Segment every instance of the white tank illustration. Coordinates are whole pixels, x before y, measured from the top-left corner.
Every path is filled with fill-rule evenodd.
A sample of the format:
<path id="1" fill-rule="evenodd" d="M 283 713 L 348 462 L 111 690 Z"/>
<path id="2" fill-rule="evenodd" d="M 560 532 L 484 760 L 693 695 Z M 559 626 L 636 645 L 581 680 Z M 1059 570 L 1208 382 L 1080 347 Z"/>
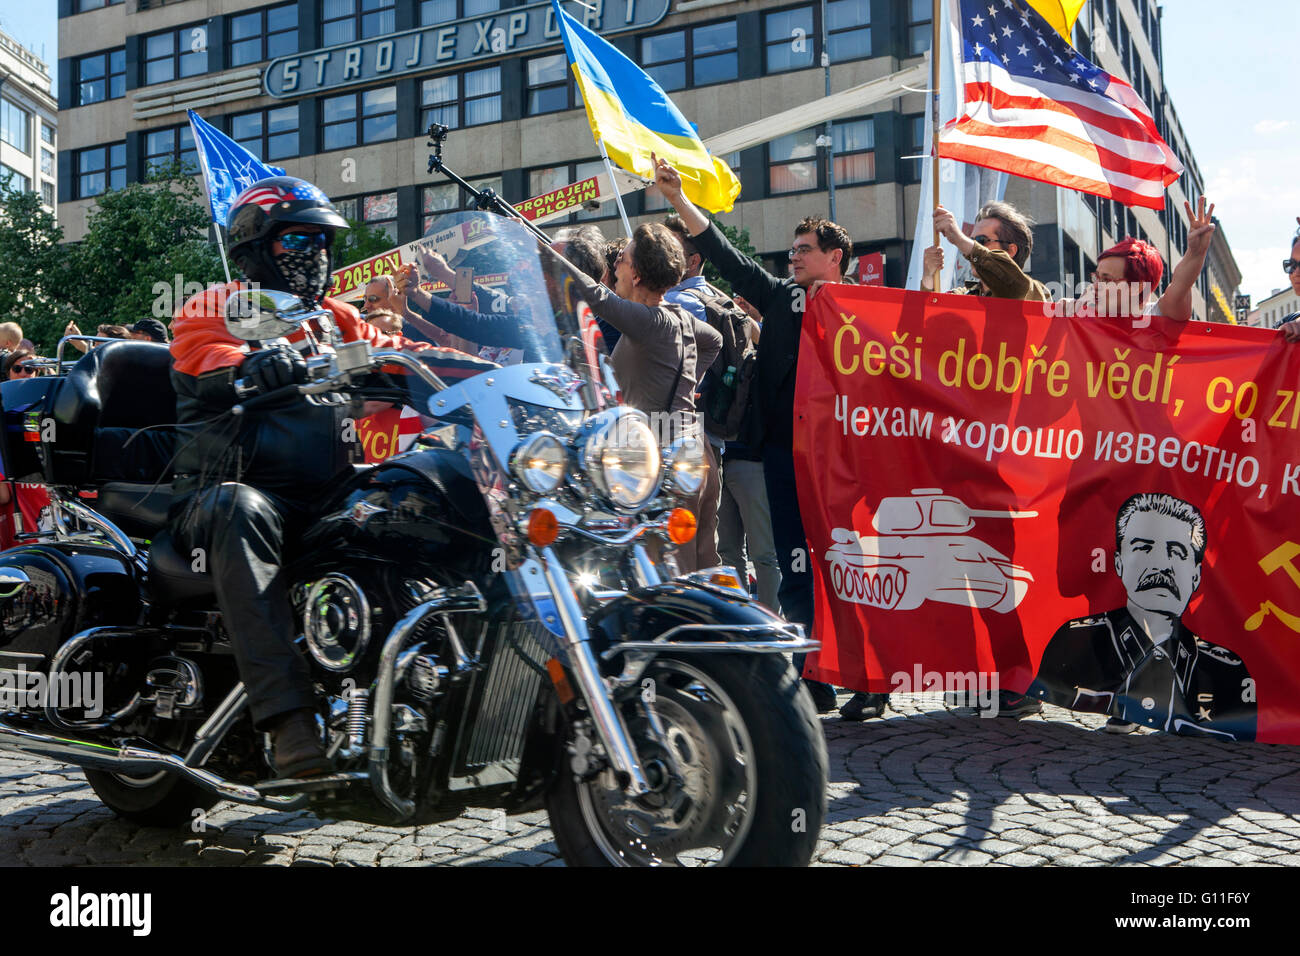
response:
<path id="1" fill-rule="evenodd" d="M 842 600 L 890 610 L 914 610 L 927 601 L 968 606 L 1008 613 L 1016 609 L 1034 579 L 1031 573 L 979 539 L 966 533 L 975 527 L 975 518 L 1036 518 L 1037 512 L 994 511 L 969 508 L 964 502 L 937 489 L 914 489 L 910 496 L 888 497 L 881 500 L 871 523 L 878 535 L 859 535 L 854 529 L 836 528 L 831 532 L 834 543 L 825 553 L 832 590 Z"/>

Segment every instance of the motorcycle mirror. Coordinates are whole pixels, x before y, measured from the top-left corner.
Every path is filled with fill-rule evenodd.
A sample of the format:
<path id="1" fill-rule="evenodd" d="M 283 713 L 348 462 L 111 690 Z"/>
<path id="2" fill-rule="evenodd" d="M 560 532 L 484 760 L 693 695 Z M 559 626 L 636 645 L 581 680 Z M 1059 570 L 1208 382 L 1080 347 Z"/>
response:
<path id="1" fill-rule="evenodd" d="M 234 336 L 244 341 L 255 341 L 275 339 L 292 332 L 303 322 L 319 316 L 321 312 L 305 308 L 298 297 L 290 293 L 273 290 L 255 289 L 235 292 L 227 298 L 224 311 L 227 330 Z"/>

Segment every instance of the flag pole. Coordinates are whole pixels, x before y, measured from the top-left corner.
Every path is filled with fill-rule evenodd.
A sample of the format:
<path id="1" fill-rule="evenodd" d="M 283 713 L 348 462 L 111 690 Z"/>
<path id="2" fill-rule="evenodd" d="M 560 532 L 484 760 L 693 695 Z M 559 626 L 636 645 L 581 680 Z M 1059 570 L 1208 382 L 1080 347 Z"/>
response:
<path id="1" fill-rule="evenodd" d="M 602 139 L 596 140 L 610 180 L 611 188 L 614 193 L 627 238 L 632 238 L 632 231 L 619 188 L 615 178 L 613 168 Z"/>
<path id="2" fill-rule="evenodd" d="M 204 184 L 204 188 L 209 200 L 209 209 L 216 235 L 217 243 L 227 284 L 232 282 L 226 251 L 224 247 L 223 228 L 211 215 L 212 211 L 212 195 L 208 173 L 209 162 L 205 145 L 191 118 L 190 122 L 191 132 L 200 160 L 200 168 Z"/>
<path id="3" fill-rule="evenodd" d="M 932 225 L 933 223 L 933 209 L 940 205 L 940 178 L 938 144 L 940 116 L 940 65 L 941 43 L 940 15 L 943 0 L 933 0 L 932 7 L 931 87 L 932 93 L 931 120 L 932 156 Z M 933 291 L 940 292 L 941 270 L 935 270 L 932 281 Z M 939 233 L 936 226 L 933 231 L 933 245 L 938 247 L 940 239 Z"/>

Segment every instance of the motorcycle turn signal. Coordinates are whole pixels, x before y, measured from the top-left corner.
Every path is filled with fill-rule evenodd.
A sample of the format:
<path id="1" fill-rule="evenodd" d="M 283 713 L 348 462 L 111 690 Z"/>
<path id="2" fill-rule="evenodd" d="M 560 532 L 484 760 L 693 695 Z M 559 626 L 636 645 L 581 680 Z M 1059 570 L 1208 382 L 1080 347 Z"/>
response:
<path id="1" fill-rule="evenodd" d="M 682 545 L 687 543 L 695 537 L 697 529 L 697 523 L 695 515 L 688 508 L 674 508 L 669 516 L 667 528 L 669 538 L 675 545 Z"/>
<path id="2" fill-rule="evenodd" d="M 553 512 L 544 508 L 535 508 L 529 515 L 527 526 L 528 539 L 533 546 L 541 548 L 549 546 L 558 538 L 559 528 L 557 519 Z"/>

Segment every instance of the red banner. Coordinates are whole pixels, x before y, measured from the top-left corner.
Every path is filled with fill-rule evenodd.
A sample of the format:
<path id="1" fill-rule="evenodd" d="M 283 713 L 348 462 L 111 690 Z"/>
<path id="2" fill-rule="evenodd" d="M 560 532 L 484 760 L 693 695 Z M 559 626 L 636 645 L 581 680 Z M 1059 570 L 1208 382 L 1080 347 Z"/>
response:
<path id="1" fill-rule="evenodd" d="M 808 676 L 862 690 L 934 690 L 971 685 L 971 675 L 997 675 L 1001 687 L 1047 701 L 1166 731 L 1273 742 L 1300 743 L 1300 467 L 1300 354 L 1271 331 L 1154 319 L 1120 321 L 1050 316 L 1051 305 L 836 285 L 815 296 L 804 323 L 797 383 L 795 456 L 822 651 L 809 659 Z"/>

